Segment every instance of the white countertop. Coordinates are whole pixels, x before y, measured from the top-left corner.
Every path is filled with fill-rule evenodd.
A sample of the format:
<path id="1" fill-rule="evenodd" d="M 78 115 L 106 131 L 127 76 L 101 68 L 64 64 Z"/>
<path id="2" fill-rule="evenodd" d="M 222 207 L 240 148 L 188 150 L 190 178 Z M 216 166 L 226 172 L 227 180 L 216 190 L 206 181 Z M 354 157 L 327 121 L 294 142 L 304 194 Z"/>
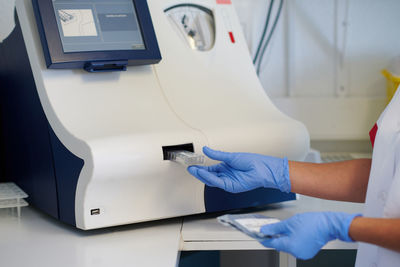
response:
<path id="1" fill-rule="evenodd" d="M 219 224 L 215 218 L 217 215 L 212 216 L 208 215 L 203 215 L 185 218 L 182 230 L 182 237 L 181 250 L 251 250 L 266 249 L 257 242 L 244 234 L 234 229 Z M 282 220 L 290 217 L 297 213 L 324 211 L 339 211 L 351 213 L 361 213 L 363 209 L 363 204 L 350 203 L 344 202 L 323 200 L 304 196 L 300 196 L 299 200 L 284 202 L 279 204 L 269 205 L 267 209 L 257 211 L 253 212 L 269 216 L 278 218 Z M 357 243 L 347 243 L 339 241 L 334 241 L 327 244 L 323 249 L 357 249 Z"/>
<path id="2" fill-rule="evenodd" d="M 88 231 L 83 231 L 64 224 L 32 208 L 23 208 L 21 219 L 0 212 L 0 252 L 1 266 L 14 267 L 32 266 L 45 267 L 103 267 L 114 266 L 118 267 L 131 266 L 167 266 L 172 267 L 177 265 L 180 250 L 251 250 L 266 249 L 250 238 L 232 228 L 221 225 L 214 219 L 218 214 L 193 216 L 175 219 Z M 297 213 L 309 211 L 341 211 L 353 213 L 362 211 L 364 205 L 332 201 L 321 200 L 302 196 L 300 200 L 271 205 L 266 209 L 256 212 L 270 216 L 285 219 Z M 330 243 L 323 249 L 355 249 L 357 244 L 335 241 Z"/>
<path id="3" fill-rule="evenodd" d="M 0 215 L 0 266 L 11 267 L 100 267 L 164 266 L 175 267 L 179 254 L 179 247 L 182 219 L 176 219 L 164 221 L 123 226 L 91 231 L 83 231 L 64 224 L 28 206 L 22 210 L 22 216 L 20 220 L 16 217 Z"/>

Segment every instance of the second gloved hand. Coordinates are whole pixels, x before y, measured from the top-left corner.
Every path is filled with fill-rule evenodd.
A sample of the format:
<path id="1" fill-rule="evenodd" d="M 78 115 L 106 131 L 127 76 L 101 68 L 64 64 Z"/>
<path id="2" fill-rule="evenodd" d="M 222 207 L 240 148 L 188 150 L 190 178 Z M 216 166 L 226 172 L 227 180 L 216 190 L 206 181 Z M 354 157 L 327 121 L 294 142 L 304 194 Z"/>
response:
<path id="1" fill-rule="evenodd" d="M 308 213 L 298 214 L 284 221 L 274 224 L 265 225 L 261 229 L 261 233 L 272 236 L 274 237 L 261 242 L 264 246 L 274 248 L 279 251 L 283 251 L 291 254 L 297 258 L 304 259 L 309 259 L 315 256 L 322 247 L 329 241 L 337 239 L 348 242 L 353 242 L 349 235 L 349 230 L 351 223 L 355 217 L 362 215 L 358 214 L 350 214 L 338 212 L 314 212 L 312 213 Z"/>
<path id="2" fill-rule="evenodd" d="M 191 174 L 207 185 L 213 187 L 217 187 L 232 193 L 238 193 L 247 191 L 262 187 L 278 189 L 284 192 L 290 192 L 291 187 L 289 177 L 289 170 L 288 161 L 285 157 L 284 159 L 256 154 L 246 153 L 231 153 L 213 150 L 204 146 L 203 151 L 205 155 L 214 160 L 221 161 L 219 164 L 211 166 L 191 166 L 187 169 Z"/>

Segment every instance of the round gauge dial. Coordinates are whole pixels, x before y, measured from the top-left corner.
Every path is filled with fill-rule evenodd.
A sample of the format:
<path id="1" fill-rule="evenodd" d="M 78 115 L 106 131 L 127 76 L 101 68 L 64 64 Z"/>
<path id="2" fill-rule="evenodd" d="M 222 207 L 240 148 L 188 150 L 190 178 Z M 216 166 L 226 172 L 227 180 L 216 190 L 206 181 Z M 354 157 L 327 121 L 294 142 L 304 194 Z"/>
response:
<path id="1" fill-rule="evenodd" d="M 181 4 L 169 8 L 165 10 L 166 15 L 167 15 L 172 23 L 187 41 L 190 47 L 195 50 L 203 51 L 207 51 L 212 49 L 214 45 L 215 41 L 215 24 L 214 17 L 212 11 L 202 6 L 197 5 L 193 4 Z"/>

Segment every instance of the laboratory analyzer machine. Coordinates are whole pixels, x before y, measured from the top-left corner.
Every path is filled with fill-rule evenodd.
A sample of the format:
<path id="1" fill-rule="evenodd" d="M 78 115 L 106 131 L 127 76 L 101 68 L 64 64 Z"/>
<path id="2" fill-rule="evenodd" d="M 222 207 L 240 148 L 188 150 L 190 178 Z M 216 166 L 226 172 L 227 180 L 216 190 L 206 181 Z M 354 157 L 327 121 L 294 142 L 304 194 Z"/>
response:
<path id="1" fill-rule="evenodd" d="M 257 189 L 247 193 L 232 194 L 206 186 L 190 175 L 184 166 L 170 160 L 169 155 L 173 151 L 193 152 L 201 156 L 203 146 L 228 151 L 242 151 L 266 154 L 300 160 L 306 155 L 309 144 L 309 135 L 303 124 L 288 117 L 278 110 L 265 93 L 258 79 L 234 8 L 230 1 L 210 0 L 101 0 L 74 1 L 70 0 L 17 0 L 16 29 L 0 46 L 0 65 L 4 87 L 1 94 L 6 174 L 28 193 L 31 204 L 62 221 L 82 229 L 91 229 L 201 213 L 253 207 L 292 199 L 296 196 L 269 189 Z M 205 165 L 216 163 L 207 159 Z"/>

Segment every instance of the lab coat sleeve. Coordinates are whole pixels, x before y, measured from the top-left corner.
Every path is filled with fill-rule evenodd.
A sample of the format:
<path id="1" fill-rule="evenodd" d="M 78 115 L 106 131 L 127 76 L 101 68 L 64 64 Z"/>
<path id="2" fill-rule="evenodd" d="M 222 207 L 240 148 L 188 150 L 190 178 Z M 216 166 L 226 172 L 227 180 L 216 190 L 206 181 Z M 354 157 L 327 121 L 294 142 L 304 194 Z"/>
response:
<path id="1" fill-rule="evenodd" d="M 397 136 L 396 140 L 395 159 L 395 166 L 393 172 L 394 172 L 393 177 L 392 184 L 391 184 L 384 209 L 384 217 L 389 218 L 400 218 L 400 133 L 398 133 Z"/>

